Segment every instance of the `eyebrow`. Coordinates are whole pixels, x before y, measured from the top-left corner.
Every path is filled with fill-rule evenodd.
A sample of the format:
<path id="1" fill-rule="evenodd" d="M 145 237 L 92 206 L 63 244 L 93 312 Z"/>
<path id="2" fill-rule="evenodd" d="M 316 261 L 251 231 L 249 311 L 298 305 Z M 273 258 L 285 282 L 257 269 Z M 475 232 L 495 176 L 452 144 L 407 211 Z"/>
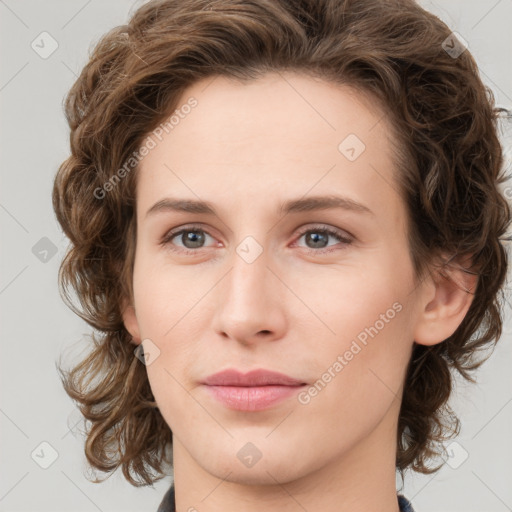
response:
<path id="1" fill-rule="evenodd" d="M 330 195 L 328 196 L 316 196 L 286 201 L 279 208 L 278 213 L 282 215 L 301 212 L 339 208 L 360 213 L 375 215 L 368 207 L 352 199 L 345 197 Z M 146 213 L 146 217 L 157 213 L 170 211 L 212 215 L 217 215 L 214 206 L 210 202 L 199 200 L 184 199 L 164 198 L 153 205 Z"/>

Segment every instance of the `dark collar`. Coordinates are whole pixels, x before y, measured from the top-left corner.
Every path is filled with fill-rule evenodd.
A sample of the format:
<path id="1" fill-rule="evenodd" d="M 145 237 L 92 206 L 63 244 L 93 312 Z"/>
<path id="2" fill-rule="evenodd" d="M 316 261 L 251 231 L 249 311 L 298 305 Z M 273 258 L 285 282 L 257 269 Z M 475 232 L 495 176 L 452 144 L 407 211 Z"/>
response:
<path id="1" fill-rule="evenodd" d="M 157 512 L 175 512 L 175 503 L 174 482 L 167 491 L 164 496 L 158 508 Z"/>
<path id="2" fill-rule="evenodd" d="M 159 506 L 157 512 L 175 512 L 175 501 L 174 484 L 171 484 L 170 488 L 167 491 L 164 496 L 162 501 Z M 398 494 L 397 496 L 400 512 L 414 512 L 412 505 L 403 495 Z"/>

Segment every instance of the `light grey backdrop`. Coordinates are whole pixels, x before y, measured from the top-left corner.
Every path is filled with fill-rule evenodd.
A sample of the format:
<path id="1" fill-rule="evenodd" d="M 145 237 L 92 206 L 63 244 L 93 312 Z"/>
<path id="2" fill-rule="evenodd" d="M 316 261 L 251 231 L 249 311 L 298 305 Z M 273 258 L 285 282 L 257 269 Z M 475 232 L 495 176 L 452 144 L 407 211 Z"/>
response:
<path id="1" fill-rule="evenodd" d="M 42 2 L 31 0 L 0 0 L 1 67 L 0 72 L 1 187 L 0 192 L 1 253 L 0 296 L 1 311 L 0 432 L 0 511 L 26 512 L 113 511 L 155 511 L 170 482 L 170 477 L 150 488 L 133 488 L 118 472 L 101 484 L 90 484 L 80 436 L 77 410 L 62 389 L 54 365 L 60 354 L 84 345 L 83 338 L 90 328 L 62 304 L 57 287 L 57 270 L 67 244 L 56 222 L 51 205 L 52 180 L 59 164 L 68 155 L 68 130 L 63 114 L 62 99 L 86 61 L 89 48 L 110 28 L 126 22 L 129 13 L 142 4 L 142 0 L 53 0 Z M 404 492 L 412 500 L 417 512 L 512 512 L 512 323 L 509 307 L 505 333 L 494 353 L 478 374 L 479 386 L 459 385 L 452 405 L 463 420 L 462 433 L 449 449 L 451 457 L 435 476 L 415 476 L 406 478 Z M 483 80 L 494 90 L 498 104 L 512 108 L 512 0 L 423 0 L 421 4 L 439 16 L 466 40 L 479 65 Z"/>

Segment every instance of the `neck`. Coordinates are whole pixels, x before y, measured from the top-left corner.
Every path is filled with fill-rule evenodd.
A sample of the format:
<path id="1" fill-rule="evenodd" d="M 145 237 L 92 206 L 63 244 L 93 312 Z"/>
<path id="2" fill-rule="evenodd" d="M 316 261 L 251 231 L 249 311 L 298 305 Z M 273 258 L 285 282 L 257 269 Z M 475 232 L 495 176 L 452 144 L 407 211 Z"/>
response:
<path id="1" fill-rule="evenodd" d="M 173 434 L 173 448 L 176 512 L 187 512 L 200 510 L 206 512 L 227 512 L 243 510 L 249 512 L 264 510 L 270 512 L 294 512 L 300 509 L 328 512 L 364 512 L 377 509 L 381 512 L 399 512 L 396 489 L 395 470 L 397 421 L 395 411 L 390 410 L 379 425 L 345 453 L 336 453 L 321 466 L 296 478 L 289 479 L 289 467 L 259 467 L 262 477 L 255 482 L 253 472 L 250 482 L 243 472 L 238 474 L 239 465 L 229 461 L 223 466 L 222 474 L 215 475 L 207 471 L 193 459 L 177 437 Z"/>

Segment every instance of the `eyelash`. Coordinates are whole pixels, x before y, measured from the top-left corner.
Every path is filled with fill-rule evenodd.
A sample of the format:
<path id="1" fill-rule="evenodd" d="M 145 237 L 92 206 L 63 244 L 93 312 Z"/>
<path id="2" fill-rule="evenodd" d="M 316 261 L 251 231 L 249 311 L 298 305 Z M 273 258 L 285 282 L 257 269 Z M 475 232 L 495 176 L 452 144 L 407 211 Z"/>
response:
<path id="1" fill-rule="evenodd" d="M 172 246 L 171 241 L 176 237 L 187 232 L 203 232 L 209 236 L 213 236 L 206 231 L 198 226 L 191 225 L 193 226 L 187 226 L 176 231 L 172 230 L 165 234 L 160 243 L 162 246 L 166 246 L 169 250 L 186 255 L 196 255 L 200 249 L 204 249 L 204 247 L 193 249 L 181 248 L 177 249 Z M 326 226 L 320 226 L 318 227 L 309 227 L 301 231 L 298 236 L 298 239 L 302 238 L 305 234 L 312 232 L 329 235 L 346 245 L 350 245 L 353 241 L 352 236 L 348 237 L 343 236 L 340 231 Z M 343 249 L 324 248 L 322 249 L 310 249 L 312 248 L 304 248 L 308 254 L 324 254 Z"/>

